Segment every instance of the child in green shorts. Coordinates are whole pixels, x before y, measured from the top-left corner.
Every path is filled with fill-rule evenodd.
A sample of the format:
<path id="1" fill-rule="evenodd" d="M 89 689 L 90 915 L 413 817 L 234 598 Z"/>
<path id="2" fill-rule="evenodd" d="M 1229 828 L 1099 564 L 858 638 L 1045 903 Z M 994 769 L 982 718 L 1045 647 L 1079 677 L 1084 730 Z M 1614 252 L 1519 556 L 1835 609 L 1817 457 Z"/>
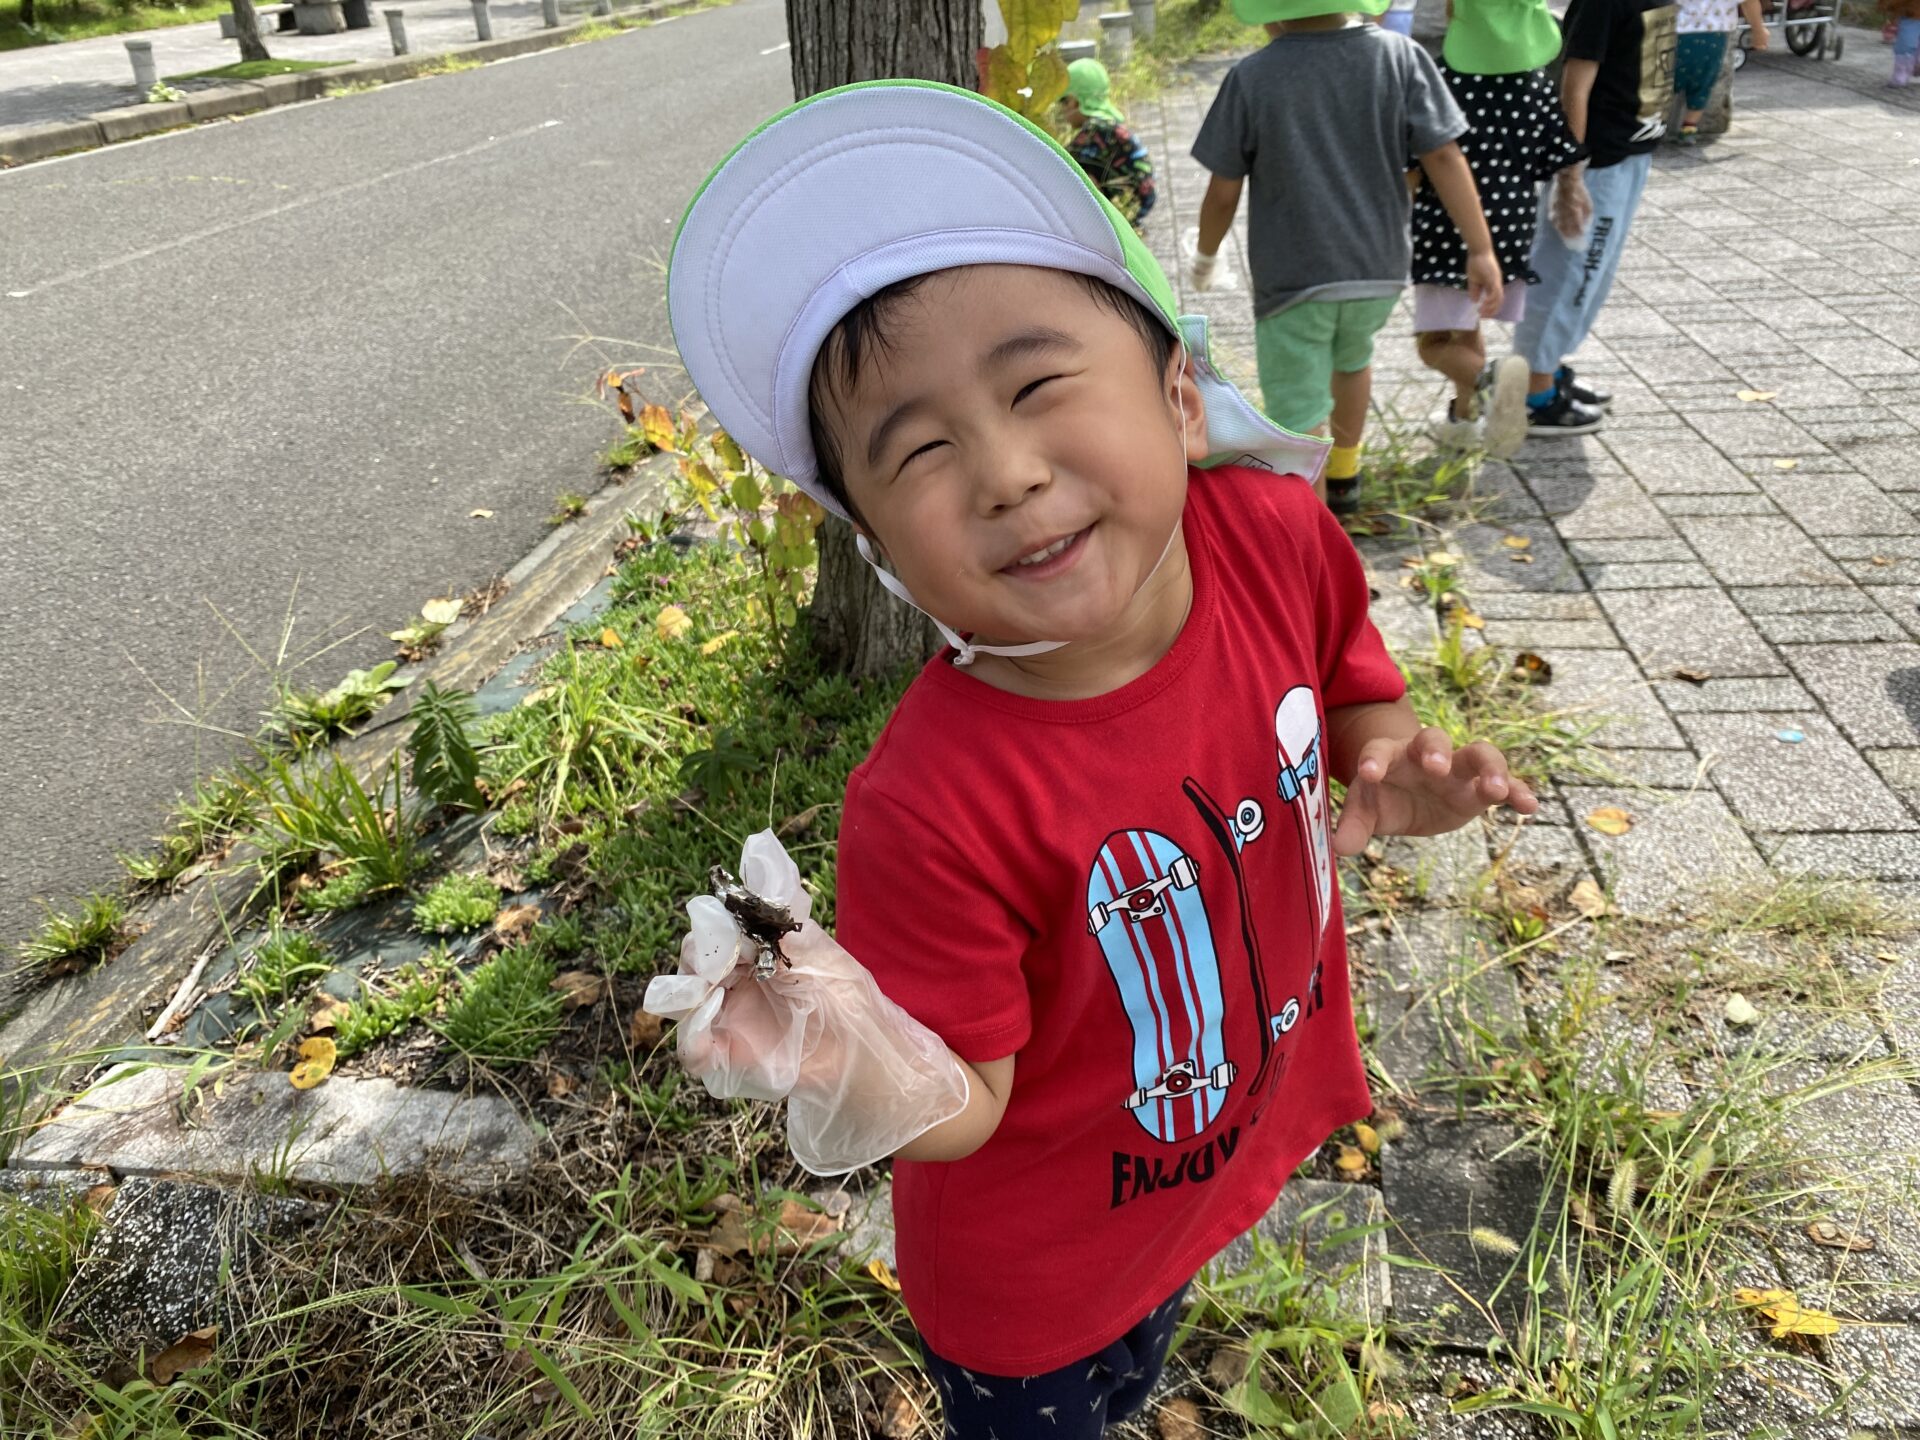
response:
<path id="1" fill-rule="evenodd" d="M 1409 281 L 1411 201 L 1404 174 L 1416 159 L 1465 241 L 1467 289 L 1483 317 L 1497 312 L 1502 300 L 1501 272 L 1469 169 L 1456 141 L 1469 127 L 1433 60 L 1414 42 L 1335 6 L 1343 0 L 1233 0 L 1238 18 L 1265 25 L 1273 40 L 1230 70 L 1196 140 L 1192 156 L 1213 175 L 1201 207 L 1197 252 L 1188 273 L 1194 289 L 1207 289 L 1244 187 L 1251 180 L 1248 251 L 1254 289 L 1260 383 L 1268 416 L 1287 429 L 1333 434 L 1323 494 L 1337 514 L 1357 509 L 1361 444 L 1370 397 L 1372 341 Z M 1360 0 L 1369 15 L 1385 9 L 1389 0 Z"/>

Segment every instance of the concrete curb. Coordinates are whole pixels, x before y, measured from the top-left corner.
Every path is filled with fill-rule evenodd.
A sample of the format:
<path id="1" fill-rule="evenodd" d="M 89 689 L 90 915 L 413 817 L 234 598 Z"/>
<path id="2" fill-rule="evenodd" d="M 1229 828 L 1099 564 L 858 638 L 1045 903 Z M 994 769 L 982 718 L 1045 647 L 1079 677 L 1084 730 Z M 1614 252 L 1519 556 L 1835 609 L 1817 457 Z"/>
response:
<path id="1" fill-rule="evenodd" d="M 199 954 L 222 943 L 254 887 L 243 848 L 194 881 L 136 906 L 132 916 L 139 937 L 109 964 L 26 990 L 10 1008 L 0 1008 L 0 1097 L 28 1114 L 63 1096 L 69 1084 L 111 1051 L 142 1039 L 146 1002 L 171 992 Z M 622 483 L 608 483 L 590 500 L 585 514 L 549 535 L 508 572 L 508 593 L 484 615 L 450 628 L 438 653 L 419 665 L 402 667 L 416 682 L 358 735 L 334 747 L 334 753 L 364 778 L 383 768 L 410 732 L 404 721 L 424 680 L 448 689 L 475 689 L 532 638 L 542 633 L 609 571 L 614 544 L 628 533 L 624 518 L 631 509 L 657 499 L 674 457 L 656 454 L 636 467 Z"/>
<path id="2" fill-rule="evenodd" d="M 343 90 L 412 79 L 452 61 L 485 64 L 566 46 L 596 25 L 605 26 L 610 17 L 592 16 L 560 26 L 434 52 L 357 62 L 326 70 L 268 77 L 188 94 L 183 101 L 132 105 L 104 111 L 78 120 L 0 129 L 0 168 L 9 168 L 174 129 L 316 99 Z M 654 0 L 622 9 L 614 18 L 647 19 L 663 16 L 679 8 L 669 0 Z"/>

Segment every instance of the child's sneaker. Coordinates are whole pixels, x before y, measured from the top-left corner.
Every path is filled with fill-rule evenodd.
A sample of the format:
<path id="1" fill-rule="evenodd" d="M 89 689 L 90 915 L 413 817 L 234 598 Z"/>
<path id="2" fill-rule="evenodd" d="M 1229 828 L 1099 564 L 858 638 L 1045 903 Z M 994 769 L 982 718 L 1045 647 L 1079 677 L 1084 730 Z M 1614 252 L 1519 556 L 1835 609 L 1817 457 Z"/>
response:
<path id="1" fill-rule="evenodd" d="M 1698 144 L 1699 131 L 1697 126 L 1682 125 L 1676 136 L 1676 143 L 1682 146 L 1693 146 Z"/>
<path id="2" fill-rule="evenodd" d="M 1455 402 L 1450 399 L 1447 403 L 1444 416 L 1432 423 L 1431 434 L 1439 450 L 1455 453 L 1468 453 L 1480 451 L 1484 445 L 1483 429 L 1484 421 L 1482 415 L 1463 420 L 1457 417 Z"/>
<path id="3" fill-rule="evenodd" d="M 1526 401 L 1529 376 L 1528 362 L 1519 355 L 1507 355 L 1491 365 L 1481 402 L 1484 448 L 1489 457 L 1505 460 L 1518 453 L 1530 431 Z"/>
<path id="4" fill-rule="evenodd" d="M 1581 403 L 1604 412 L 1610 412 L 1614 396 L 1578 380 L 1576 373 L 1571 365 L 1562 365 L 1554 378 L 1560 391 Z"/>
<path id="5" fill-rule="evenodd" d="M 1552 437 L 1585 435 L 1601 430 L 1605 418 L 1602 412 L 1573 398 L 1565 389 L 1558 389 L 1552 400 L 1541 406 L 1527 404 L 1528 435 Z"/>
<path id="6" fill-rule="evenodd" d="M 1888 82 L 1888 88 L 1906 88 L 1912 84 L 1915 78 L 1917 57 L 1913 55 L 1904 55 L 1896 54 L 1893 60 L 1892 74 Z"/>

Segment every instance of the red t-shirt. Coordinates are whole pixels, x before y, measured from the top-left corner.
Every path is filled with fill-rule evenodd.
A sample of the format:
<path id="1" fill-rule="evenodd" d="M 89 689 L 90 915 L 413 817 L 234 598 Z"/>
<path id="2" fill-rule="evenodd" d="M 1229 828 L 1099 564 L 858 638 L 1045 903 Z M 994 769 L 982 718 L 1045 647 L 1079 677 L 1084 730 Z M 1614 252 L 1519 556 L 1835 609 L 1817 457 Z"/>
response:
<path id="1" fill-rule="evenodd" d="M 1298 478 L 1226 467 L 1191 475 L 1184 523 L 1195 588 L 1189 618 L 1171 649 L 1148 673 L 1103 697 L 1041 702 L 992 688 L 939 656 L 917 678 L 848 787 L 838 855 L 839 938 L 892 997 L 972 1062 L 1018 1054 L 1012 1098 L 993 1138 L 964 1161 L 893 1166 L 899 1273 L 909 1311 L 934 1353 L 965 1367 L 1005 1377 L 1043 1373 L 1096 1351 L 1125 1333 L 1269 1208 L 1289 1174 L 1334 1130 L 1371 1108 L 1354 1026 L 1328 823 L 1324 709 L 1399 697 L 1404 683 L 1367 616 L 1368 588 L 1351 542 Z"/>

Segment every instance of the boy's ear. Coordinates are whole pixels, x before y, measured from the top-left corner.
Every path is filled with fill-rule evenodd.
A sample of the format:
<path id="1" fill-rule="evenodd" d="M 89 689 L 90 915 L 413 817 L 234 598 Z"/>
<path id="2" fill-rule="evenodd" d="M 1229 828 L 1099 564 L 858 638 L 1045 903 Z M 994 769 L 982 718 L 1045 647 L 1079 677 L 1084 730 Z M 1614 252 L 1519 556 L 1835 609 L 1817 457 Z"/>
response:
<path id="1" fill-rule="evenodd" d="M 1176 348 L 1169 361 L 1168 400 L 1182 424 L 1188 463 L 1198 464 L 1211 453 L 1204 398 L 1199 389 L 1194 372 L 1194 363 L 1185 346 Z"/>

